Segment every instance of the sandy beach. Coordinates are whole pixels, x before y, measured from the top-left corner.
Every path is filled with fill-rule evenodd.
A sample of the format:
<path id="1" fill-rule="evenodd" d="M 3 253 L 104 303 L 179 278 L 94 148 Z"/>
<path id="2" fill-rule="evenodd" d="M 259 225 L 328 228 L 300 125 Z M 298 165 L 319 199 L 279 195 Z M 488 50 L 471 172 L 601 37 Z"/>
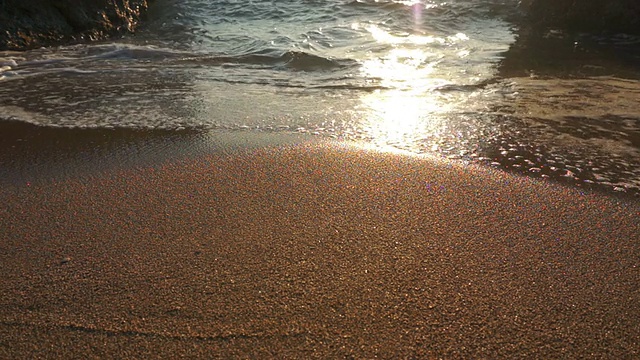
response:
<path id="1" fill-rule="evenodd" d="M 99 167 L 100 160 L 119 156 L 94 153 L 87 158 L 56 157 L 58 177 L 44 167 L 23 171 L 0 188 L 0 230 L 0 358 L 355 358 L 638 358 L 640 354 L 640 206 L 635 199 L 620 199 L 472 165 L 398 153 L 376 151 L 342 143 L 311 141 L 276 145 L 250 139 L 240 144 L 198 149 L 173 158 L 158 156 L 155 151 L 175 152 L 167 143 L 132 155 L 130 146 L 122 153 L 139 161 Z M 63 169 L 66 161 L 89 169 L 75 172 Z"/>

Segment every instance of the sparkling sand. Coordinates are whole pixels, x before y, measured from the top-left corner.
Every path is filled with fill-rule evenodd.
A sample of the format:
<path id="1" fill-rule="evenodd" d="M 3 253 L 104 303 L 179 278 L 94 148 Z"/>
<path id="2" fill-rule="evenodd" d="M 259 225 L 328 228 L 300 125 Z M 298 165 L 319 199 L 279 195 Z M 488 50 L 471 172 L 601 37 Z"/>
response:
<path id="1" fill-rule="evenodd" d="M 256 146 L 217 151 L 66 176 L 30 183 L 17 181 L 0 189 L 0 289 L 0 358 L 339 358 L 640 358 L 640 206 L 635 199 L 616 199 L 476 166 L 402 154 L 380 152 L 337 143 L 306 142 L 298 144 Z"/>

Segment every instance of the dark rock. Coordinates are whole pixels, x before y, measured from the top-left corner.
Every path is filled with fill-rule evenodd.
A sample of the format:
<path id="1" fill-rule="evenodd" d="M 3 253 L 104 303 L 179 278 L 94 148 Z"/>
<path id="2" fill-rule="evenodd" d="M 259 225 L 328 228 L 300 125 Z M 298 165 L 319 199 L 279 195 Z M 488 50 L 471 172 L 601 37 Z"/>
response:
<path id="1" fill-rule="evenodd" d="M 554 28 L 572 31 L 599 33 L 621 33 L 640 34 L 640 1 L 636 0 L 556 0 L 522 0 L 521 5 L 527 14 L 527 20 L 535 29 L 544 30 Z"/>
<path id="2" fill-rule="evenodd" d="M 119 34 L 133 31 L 141 17 L 147 9 L 147 0 L 0 0 L 0 50 L 19 50 L 71 42 L 79 42 L 102 39 Z"/>
<path id="3" fill-rule="evenodd" d="M 637 41 L 640 34 L 640 0 L 520 0 L 521 11 L 510 20 L 517 25 L 516 40 L 504 54 L 498 68 L 501 76 L 506 77 L 528 76 L 537 77 L 564 77 L 613 76 L 632 79 L 638 79 L 637 65 L 640 58 L 640 48 Z"/>

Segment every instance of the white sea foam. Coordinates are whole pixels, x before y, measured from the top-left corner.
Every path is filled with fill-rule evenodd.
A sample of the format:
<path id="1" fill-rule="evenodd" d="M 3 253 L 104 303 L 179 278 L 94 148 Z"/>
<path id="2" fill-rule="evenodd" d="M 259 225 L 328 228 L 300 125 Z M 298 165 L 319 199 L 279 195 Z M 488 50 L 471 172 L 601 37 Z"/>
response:
<path id="1" fill-rule="evenodd" d="M 0 67 L 14 67 L 18 66 L 18 64 L 14 58 L 0 58 Z"/>

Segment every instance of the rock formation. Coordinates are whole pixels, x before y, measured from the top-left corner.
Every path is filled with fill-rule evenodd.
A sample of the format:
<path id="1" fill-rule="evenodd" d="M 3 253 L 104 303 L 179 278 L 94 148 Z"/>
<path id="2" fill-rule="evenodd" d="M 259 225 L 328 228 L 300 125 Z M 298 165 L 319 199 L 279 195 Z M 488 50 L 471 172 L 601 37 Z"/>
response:
<path id="1" fill-rule="evenodd" d="M 141 17 L 147 9 L 147 0 L 0 0 L 0 50 L 14 50 L 25 49 L 71 42 L 77 42 L 101 39 L 126 32 L 133 31 Z"/>

